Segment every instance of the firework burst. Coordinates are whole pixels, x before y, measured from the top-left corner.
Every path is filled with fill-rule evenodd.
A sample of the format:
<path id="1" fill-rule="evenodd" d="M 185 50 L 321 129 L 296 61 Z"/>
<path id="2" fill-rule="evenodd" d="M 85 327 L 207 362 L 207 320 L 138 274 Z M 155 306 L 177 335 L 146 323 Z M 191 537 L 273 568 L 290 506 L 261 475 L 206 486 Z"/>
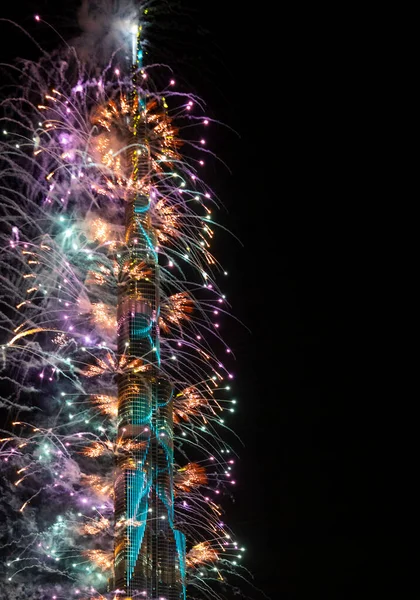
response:
<path id="1" fill-rule="evenodd" d="M 216 281 L 223 271 L 210 250 L 216 226 L 213 215 L 217 206 L 213 194 L 200 175 L 208 154 L 202 136 L 210 122 L 201 112 L 201 102 L 194 96 L 174 90 L 172 78 L 161 91 L 152 84 L 155 71 L 162 80 L 162 67 L 139 67 L 134 88 L 131 75 L 124 76 L 125 63 L 116 52 L 104 67 L 89 60 L 100 39 L 96 37 L 88 52 L 71 49 L 23 65 L 13 95 L 2 100 L 0 153 L 1 203 L 0 279 L 4 290 L 1 300 L 2 372 L 4 387 L 0 407 L 7 411 L 7 426 L 0 440 L 3 479 L 12 483 L 4 491 L 1 507 L 7 526 L 0 530 L 8 557 L 4 573 L 7 598 L 17 594 L 24 583 L 28 600 L 41 593 L 43 598 L 114 598 L 115 591 L 105 592 L 113 571 L 115 530 L 144 527 L 143 519 L 118 520 L 114 527 L 115 467 L 122 472 L 135 468 L 148 445 L 151 432 L 144 426 L 121 436 L 118 426 L 119 404 L 140 394 L 148 396 L 155 355 L 159 351 L 160 382 L 169 382 L 173 408 L 175 459 L 175 525 L 187 536 L 186 577 L 192 599 L 196 592 L 208 598 L 222 598 L 213 586 L 215 579 L 225 584 L 228 573 L 239 569 L 239 546 L 221 518 L 220 498 L 234 484 L 232 451 L 223 434 L 229 431 L 224 416 L 235 408 L 229 394 L 232 375 L 213 348 L 232 355 L 220 332 L 227 301 Z M 145 284 L 130 296 L 130 310 L 141 314 L 147 302 L 143 291 L 155 275 L 149 263 L 125 260 L 127 245 L 134 232 L 125 229 L 125 209 L 133 193 L 148 197 L 148 231 L 153 232 L 149 250 L 159 268 L 160 313 L 152 315 L 161 344 L 138 356 L 118 351 L 118 333 L 125 324 L 117 309 L 117 299 L 134 281 Z M 121 25 L 134 16 L 127 1 L 121 18 L 116 19 L 105 45 L 128 31 Z M 101 29 L 107 12 L 89 16 L 83 3 L 82 18 Z M 118 394 L 118 378 L 137 376 L 122 394 Z M 147 128 L 147 145 L 135 144 L 135 132 Z M 180 150 L 189 144 L 195 157 L 186 161 Z M 135 166 L 147 155 L 147 172 Z M 145 322 L 137 326 L 144 331 L 150 325 Z"/>

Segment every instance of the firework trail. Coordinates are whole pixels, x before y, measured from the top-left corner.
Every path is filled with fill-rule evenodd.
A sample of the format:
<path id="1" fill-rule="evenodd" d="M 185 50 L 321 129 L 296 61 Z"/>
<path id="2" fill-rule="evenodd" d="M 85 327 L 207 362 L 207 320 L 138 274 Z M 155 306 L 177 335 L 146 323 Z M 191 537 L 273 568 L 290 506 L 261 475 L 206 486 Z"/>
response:
<path id="1" fill-rule="evenodd" d="M 160 66 L 141 67 L 133 101 L 133 81 L 126 65 L 131 64 L 139 12 L 131 2 L 104 2 L 94 10 L 84 1 L 79 14 L 85 32 L 74 44 L 34 62 L 21 61 L 14 89 L 1 103 L 0 144 L 0 264 L 1 408 L 6 423 L 0 434 L 1 473 L 0 530 L 2 598 L 110 599 L 118 596 L 118 590 L 107 589 L 112 574 L 115 528 L 113 512 L 115 462 L 129 465 L 144 443 L 117 436 L 117 376 L 127 372 L 142 373 L 151 368 L 151 357 L 120 355 L 117 350 L 117 296 L 129 277 L 146 281 L 150 274 L 147 264 L 136 264 L 134 272 L 118 260 L 125 247 L 124 209 L 128 197 L 134 193 L 149 197 L 151 222 L 157 243 L 153 248 L 160 266 L 160 357 L 162 374 L 174 387 L 175 499 L 176 527 L 186 534 L 188 598 L 223 598 L 231 573 L 242 578 L 246 571 L 240 566 L 243 550 L 223 521 L 220 498 L 234 487 L 234 453 L 224 436 L 231 433 L 225 421 L 225 411 L 234 411 L 235 400 L 230 399 L 231 372 L 220 356 L 231 357 L 232 353 L 219 332 L 229 307 L 217 281 L 223 270 L 211 252 L 217 202 L 201 175 L 207 159 L 213 157 L 206 147 L 205 131 L 211 124 L 198 97 L 178 91 L 170 71 Z M 136 127 L 148 126 L 149 172 L 143 177 L 136 177 L 126 151 L 144 153 L 145 147 L 133 147 L 132 116 L 136 101 L 143 107 Z M 142 522 L 129 522 L 130 527 L 141 527 Z M 159 89 L 152 81 L 165 81 Z"/>

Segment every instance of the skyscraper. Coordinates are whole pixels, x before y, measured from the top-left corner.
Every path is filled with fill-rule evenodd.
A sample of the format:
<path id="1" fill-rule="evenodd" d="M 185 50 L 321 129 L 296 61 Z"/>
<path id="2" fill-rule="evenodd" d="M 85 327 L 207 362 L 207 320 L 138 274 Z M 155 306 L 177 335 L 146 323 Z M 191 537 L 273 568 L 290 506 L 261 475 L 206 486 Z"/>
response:
<path id="1" fill-rule="evenodd" d="M 174 526 L 173 489 L 173 430 L 172 385 L 161 373 L 159 344 L 160 280 L 155 234 L 150 211 L 150 172 L 147 99 L 137 96 L 134 73 L 132 121 L 131 128 L 133 135 L 130 154 L 136 188 L 126 206 L 125 245 L 119 259 L 121 284 L 118 302 L 118 352 L 122 360 L 133 363 L 133 368 L 118 376 L 118 437 L 130 451 L 129 455 L 117 456 L 117 472 L 115 482 L 115 587 L 124 591 L 128 597 L 141 594 L 151 599 L 178 600 L 185 597 L 185 537 Z M 142 54 L 139 37 L 135 71 L 140 67 Z"/>

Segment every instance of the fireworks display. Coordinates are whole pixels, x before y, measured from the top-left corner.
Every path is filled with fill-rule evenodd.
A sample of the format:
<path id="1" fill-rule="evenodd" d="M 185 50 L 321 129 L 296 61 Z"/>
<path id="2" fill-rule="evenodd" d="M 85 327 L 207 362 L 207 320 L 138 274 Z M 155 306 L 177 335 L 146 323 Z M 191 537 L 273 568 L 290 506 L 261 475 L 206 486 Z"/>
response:
<path id="1" fill-rule="evenodd" d="M 0 180 L 1 376 L 2 388 L 0 406 L 5 416 L 0 442 L 2 485 L 0 539 L 3 557 L 0 598 L 91 600 L 119 598 L 112 584 L 116 531 L 120 527 L 143 528 L 142 519 L 114 522 L 114 465 L 130 470 L 147 444 L 143 433 L 136 439 L 121 436 L 118 429 L 118 377 L 148 373 L 154 366 L 149 352 L 138 356 L 118 351 L 118 296 L 134 281 L 149 282 L 153 276 L 149 263 L 123 260 L 130 233 L 125 226 L 125 206 L 133 194 L 148 198 L 148 226 L 154 234 L 150 249 L 159 268 L 160 311 L 154 318 L 159 335 L 158 362 L 161 375 L 173 388 L 175 527 L 186 535 L 186 578 L 188 598 L 224 599 L 230 575 L 243 577 L 242 556 L 244 549 L 224 522 L 221 499 L 235 484 L 235 456 L 229 442 L 229 412 L 234 412 L 236 400 L 231 397 L 232 351 L 221 336 L 229 306 L 218 281 L 226 274 L 212 253 L 218 202 L 204 179 L 206 161 L 213 159 L 205 138 L 212 121 L 203 114 L 200 98 L 178 89 L 169 69 L 142 61 L 147 41 L 141 20 L 149 6 L 143 2 L 139 19 L 137 3 L 121 2 L 120 15 L 103 13 L 97 24 L 112 23 L 105 37 L 62 49 L 13 68 L 13 91 L 2 101 L 0 131 Z M 135 131 L 147 131 L 147 145 L 134 145 Z M 138 378 L 124 394 L 140 394 Z M 146 156 L 149 167 L 146 173 L 137 167 Z"/>

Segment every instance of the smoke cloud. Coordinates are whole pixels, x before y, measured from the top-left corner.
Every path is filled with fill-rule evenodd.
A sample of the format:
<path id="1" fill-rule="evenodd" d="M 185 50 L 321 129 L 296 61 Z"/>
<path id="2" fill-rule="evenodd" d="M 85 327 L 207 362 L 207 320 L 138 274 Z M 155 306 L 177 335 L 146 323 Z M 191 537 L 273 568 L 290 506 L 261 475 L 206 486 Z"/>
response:
<path id="1" fill-rule="evenodd" d="M 80 36 L 73 42 L 81 59 L 102 66 L 107 63 L 112 55 L 120 52 L 129 59 L 131 54 L 133 34 L 136 30 L 139 20 L 140 11 L 145 11 L 148 1 L 120 0 L 83 0 L 78 13 L 78 22 L 82 32 Z"/>

